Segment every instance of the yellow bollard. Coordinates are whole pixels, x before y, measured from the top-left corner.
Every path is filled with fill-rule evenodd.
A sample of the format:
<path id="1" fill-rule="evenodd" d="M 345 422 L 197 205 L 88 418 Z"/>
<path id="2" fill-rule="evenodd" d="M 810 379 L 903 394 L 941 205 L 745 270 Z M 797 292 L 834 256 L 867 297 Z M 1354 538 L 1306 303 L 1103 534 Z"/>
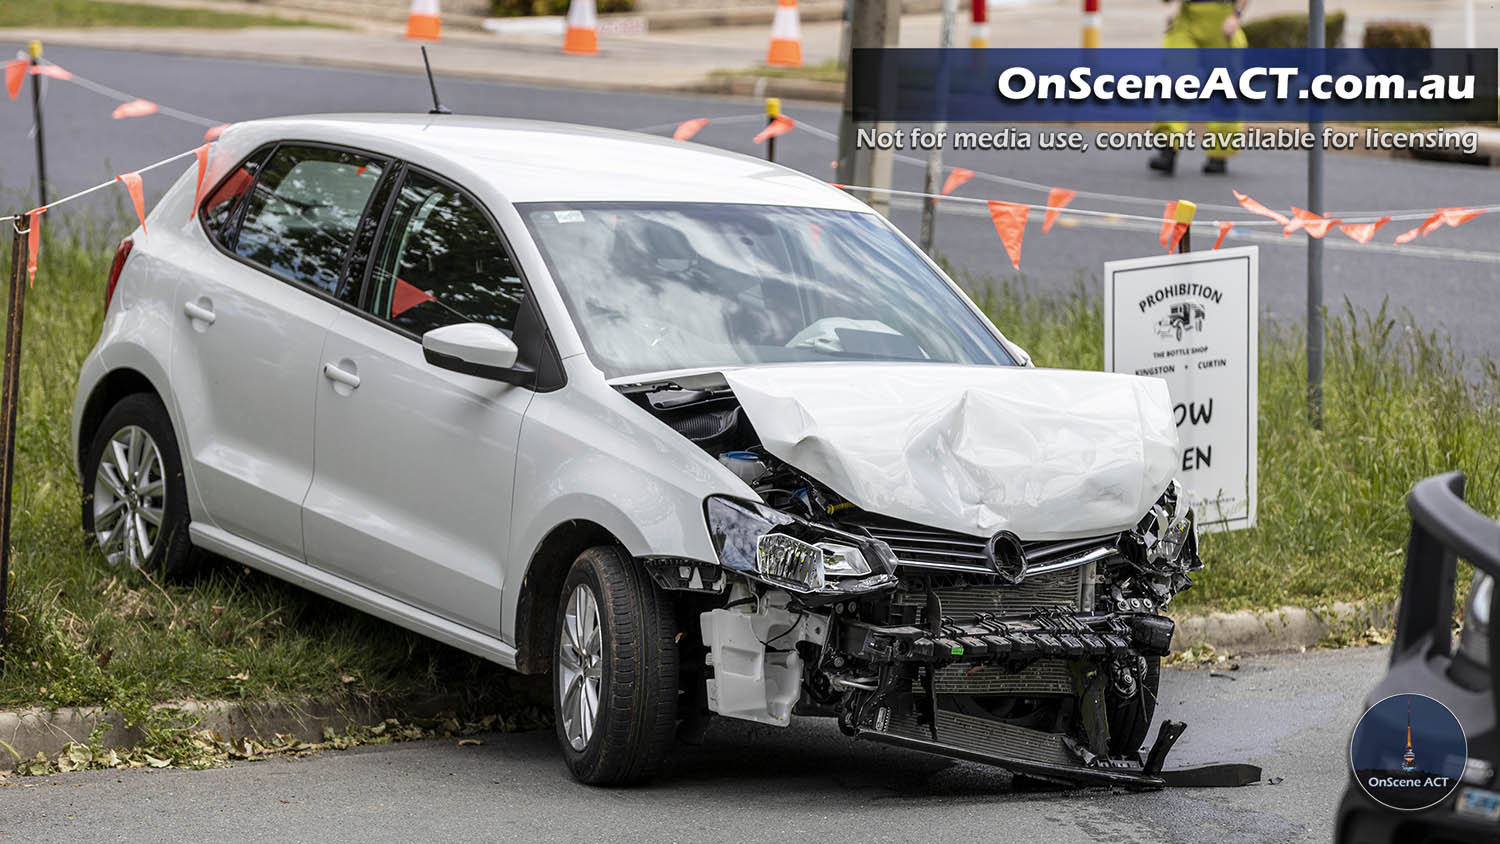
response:
<path id="1" fill-rule="evenodd" d="M 765 103 L 765 108 L 768 127 L 781 115 L 781 102 L 779 98 L 773 97 L 767 97 Z M 775 162 L 775 137 L 766 139 L 766 156 L 768 161 Z"/>

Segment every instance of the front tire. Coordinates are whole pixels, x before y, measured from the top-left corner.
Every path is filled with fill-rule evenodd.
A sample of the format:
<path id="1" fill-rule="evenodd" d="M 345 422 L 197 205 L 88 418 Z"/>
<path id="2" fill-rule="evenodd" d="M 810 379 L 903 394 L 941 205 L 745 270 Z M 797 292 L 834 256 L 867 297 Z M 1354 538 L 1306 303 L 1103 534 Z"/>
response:
<path id="1" fill-rule="evenodd" d="M 583 552 L 575 561 L 564 582 L 558 602 L 553 650 L 554 710 L 557 733 L 565 760 L 575 780 L 594 785 L 622 785 L 643 782 L 658 772 L 670 746 L 676 725 L 678 670 L 674 615 L 670 600 L 631 557 L 617 547 L 599 546 Z"/>
<path id="2" fill-rule="evenodd" d="M 189 518 L 182 464 L 167 410 L 156 396 L 139 392 L 123 398 L 103 418 L 88 449 L 83 475 L 82 525 L 95 539 L 109 564 L 162 573 L 171 577 L 183 575 L 192 567 L 192 550 L 188 537 Z"/>

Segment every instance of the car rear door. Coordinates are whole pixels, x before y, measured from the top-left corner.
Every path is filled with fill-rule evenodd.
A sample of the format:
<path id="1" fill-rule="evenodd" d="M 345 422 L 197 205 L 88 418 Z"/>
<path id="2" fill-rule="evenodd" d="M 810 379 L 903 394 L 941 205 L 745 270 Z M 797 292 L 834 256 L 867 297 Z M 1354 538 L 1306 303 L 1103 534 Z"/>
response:
<path id="1" fill-rule="evenodd" d="M 181 281 L 172 313 L 177 324 L 171 376 L 180 408 L 193 474 L 209 520 L 228 532 L 300 560 L 303 555 L 301 506 L 312 479 L 314 405 L 325 332 L 341 309 L 338 302 L 355 229 L 387 167 L 385 160 L 362 153 L 318 145 L 286 143 L 257 151 L 214 189 L 199 215 L 221 255 L 210 271 L 196 271 Z"/>
<path id="2" fill-rule="evenodd" d="M 341 312 L 330 325 L 322 357 L 316 404 L 315 471 L 303 512 L 307 557 L 313 564 L 393 598 L 486 633 L 499 634 L 503 565 L 510 521 L 517 446 L 522 418 L 533 394 L 530 389 L 439 369 L 425 361 L 419 337 L 428 330 L 457 322 L 484 322 L 512 334 L 525 298 L 524 286 L 498 229 L 478 202 L 453 184 L 411 168 L 402 177 L 376 243 L 361 298 L 363 313 Z"/>

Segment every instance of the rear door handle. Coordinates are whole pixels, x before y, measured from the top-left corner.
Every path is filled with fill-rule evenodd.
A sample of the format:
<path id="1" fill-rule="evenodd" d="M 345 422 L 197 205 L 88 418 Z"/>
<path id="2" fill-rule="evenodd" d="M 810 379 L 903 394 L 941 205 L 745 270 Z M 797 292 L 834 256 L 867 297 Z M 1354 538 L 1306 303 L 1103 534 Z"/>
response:
<path id="1" fill-rule="evenodd" d="M 187 317 L 193 320 L 201 322 L 208 325 L 212 325 L 216 319 L 216 315 L 211 306 L 205 306 L 193 301 L 189 301 L 184 304 L 184 312 Z"/>
<path id="2" fill-rule="evenodd" d="M 322 370 L 325 377 L 334 382 L 348 386 L 352 389 L 360 386 L 361 380 L 358 375 L 341 368 L 332 363 L 325 363 Z"/>

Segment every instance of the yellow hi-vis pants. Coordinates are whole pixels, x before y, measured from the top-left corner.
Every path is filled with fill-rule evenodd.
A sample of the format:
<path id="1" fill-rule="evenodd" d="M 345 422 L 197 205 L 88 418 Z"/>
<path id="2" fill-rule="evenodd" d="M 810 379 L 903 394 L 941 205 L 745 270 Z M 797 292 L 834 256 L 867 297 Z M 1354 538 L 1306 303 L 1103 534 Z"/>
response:
<path id="1" fill-rule="evenodd" d="M 1172 21 L 1163 40 L 1163 48 L 1244 48 L 1249 45 L 1243 30 L 1236 31 L 1232 38 L 1226 39 L 1222 32 L 1223 23 L 1233 11 L 1233 4 L 1228 2 L 1183 2 L 1179 13 Z M 1214 148 L 1206 153 L 1211 158 L 1227 158 L 1237 150 L 1228 148 L 1231 140 L 1243 134 L 1245 126 L 1239 122 L 1211 122 L 1206 125 L 1208 134 L 1215 136 Z M 1164 121 L 1156 124 L 1154 130 L 1159 133 L 1185 133 L 1188 127 L 1185 121 Z"/>

